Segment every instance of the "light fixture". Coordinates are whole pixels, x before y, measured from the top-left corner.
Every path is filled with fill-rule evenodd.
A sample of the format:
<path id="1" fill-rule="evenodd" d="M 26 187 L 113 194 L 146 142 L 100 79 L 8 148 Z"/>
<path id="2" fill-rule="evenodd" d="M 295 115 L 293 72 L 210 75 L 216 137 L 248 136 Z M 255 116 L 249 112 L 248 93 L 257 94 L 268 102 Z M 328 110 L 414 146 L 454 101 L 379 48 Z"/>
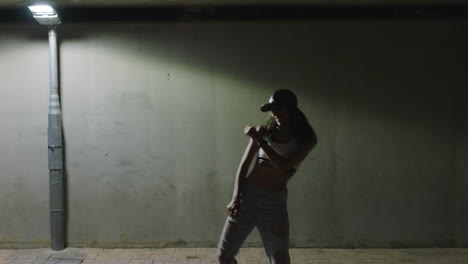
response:
<path id="1" fill-rule="evenodd" d="M 33 15 L 33 16 L 39 24 L 52 26 L 61 24 L 61 22 L 56 11 L 51 7 L 53 6 L 42 4 L 38 4 L 36 5 L 32 5 L 28 6 Z"/>

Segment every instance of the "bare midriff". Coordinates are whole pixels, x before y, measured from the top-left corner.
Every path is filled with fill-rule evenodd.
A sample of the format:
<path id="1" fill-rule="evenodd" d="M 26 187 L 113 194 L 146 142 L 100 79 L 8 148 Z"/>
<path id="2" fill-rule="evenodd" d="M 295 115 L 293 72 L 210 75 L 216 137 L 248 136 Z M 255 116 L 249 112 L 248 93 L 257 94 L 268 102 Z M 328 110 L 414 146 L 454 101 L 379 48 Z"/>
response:
<path id="1" fill-rule="evenodd" d="M 248 181 L 262 188 L 272 190 L 286 190 L 288 180 L 290 176 L 279 169 L 267 167 L 262 165 L 256 164 L 251 172 L 248 177 Z"/>

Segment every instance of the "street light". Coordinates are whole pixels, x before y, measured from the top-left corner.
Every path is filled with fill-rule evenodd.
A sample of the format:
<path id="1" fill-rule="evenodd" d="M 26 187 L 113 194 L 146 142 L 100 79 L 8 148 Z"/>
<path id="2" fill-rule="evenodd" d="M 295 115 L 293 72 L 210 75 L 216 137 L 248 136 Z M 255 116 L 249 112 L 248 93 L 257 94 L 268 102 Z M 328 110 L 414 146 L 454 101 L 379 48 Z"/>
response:
<path id="1" fill-rule="evenodd" d="M 37 22 L 42 25 L 46 25 L 50 26 L 57 25 L 61 24 L 61 22 L 56 11 L 49 5 L 46 5 L 43 4 L 39 5 L 33 5 L 29 6 L 29 8 Z"/>
<path id="2" fill-rule="evenodd" d="M 50 78 L 50 92 L 48 122 L 48 152 L 49 174 L 51 234 L 51 249 L 57 251 L 65 249 L 65 229 L 63 179 L 63 157 L 62 134 L 62 121 L 60 105 L 58 75 L 57 35 L 56 28 L 61 22 L 56 11 L 49 5 L 40 4 L 42 5 L 33 5 L 29 6 L 34 18 L 42 25 L 47 25 L 49 29 L 49 56 Z"/>

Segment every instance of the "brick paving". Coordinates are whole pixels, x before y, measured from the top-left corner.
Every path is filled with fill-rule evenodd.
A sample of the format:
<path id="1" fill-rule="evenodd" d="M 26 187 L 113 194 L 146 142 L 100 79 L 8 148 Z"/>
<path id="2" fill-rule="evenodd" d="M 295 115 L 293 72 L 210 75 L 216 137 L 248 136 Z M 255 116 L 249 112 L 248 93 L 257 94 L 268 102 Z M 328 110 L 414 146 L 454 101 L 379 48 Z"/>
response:
<path id="1" fill-rule="evenodd" d="M 215 258 L 216 248 L 164 248 L 120 249 L 78 248 L 69 248 L 58 252 L 47 249 L 22 249 L 14 250 L 0 249 L 0 264 L 103 264 L 107 263 L 124 264 L 216 264 Z M 291 263 L 296 264 L 421 264 L 468 264 L 468 248 L 443 248 L 421 249 L 312 249 L 295 249 L 290 249 Z M 263 248 L 242 248 L 237 258 L 239 264 L 268 264 Z"/>

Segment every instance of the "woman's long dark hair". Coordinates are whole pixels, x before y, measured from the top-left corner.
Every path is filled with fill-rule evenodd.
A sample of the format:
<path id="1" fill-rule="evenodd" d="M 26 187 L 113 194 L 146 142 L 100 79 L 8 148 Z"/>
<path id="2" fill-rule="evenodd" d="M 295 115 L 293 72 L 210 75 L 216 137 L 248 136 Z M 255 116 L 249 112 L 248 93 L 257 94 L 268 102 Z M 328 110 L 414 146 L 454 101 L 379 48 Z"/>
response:
<path id="1" fill-rule="evenodd" d="M 295 108 L 288 108 L 288 111 L 291 129 L 296 140 L 297 144 L 302 144 L 305 142 L 310 141 L 317 145 L 317 137 L 314 130 L 310 124 L 302 111 L 298 108 L 294 107 Z M 276 132 L 277 128 L 276 123 L 270 115 L 266 124 L 266 129 L 271 136 Z"/>

